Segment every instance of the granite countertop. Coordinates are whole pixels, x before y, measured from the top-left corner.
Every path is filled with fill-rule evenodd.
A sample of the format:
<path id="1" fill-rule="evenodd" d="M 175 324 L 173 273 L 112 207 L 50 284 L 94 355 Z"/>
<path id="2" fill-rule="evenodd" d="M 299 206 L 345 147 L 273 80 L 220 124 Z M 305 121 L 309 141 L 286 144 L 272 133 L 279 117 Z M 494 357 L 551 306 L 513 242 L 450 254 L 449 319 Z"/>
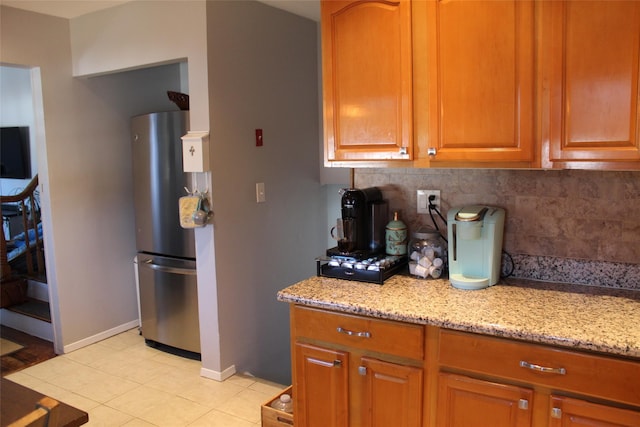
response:
<path id="1" fill-rule="evenodd" d="M 640 359 L 640 291 L 581 285 L 551 283 L 520 279 L 507 279 L 494 286 L 481 290 L 470 291 L 453 288 L 447 280 L 423 280 L 397 274 L 380 285 L 322 277 L 314 277 L 304 280 L 278 292 L 277 297 L 279 301 L 386 319 L 422 324 L 573 348 L 607 353 Z"/>

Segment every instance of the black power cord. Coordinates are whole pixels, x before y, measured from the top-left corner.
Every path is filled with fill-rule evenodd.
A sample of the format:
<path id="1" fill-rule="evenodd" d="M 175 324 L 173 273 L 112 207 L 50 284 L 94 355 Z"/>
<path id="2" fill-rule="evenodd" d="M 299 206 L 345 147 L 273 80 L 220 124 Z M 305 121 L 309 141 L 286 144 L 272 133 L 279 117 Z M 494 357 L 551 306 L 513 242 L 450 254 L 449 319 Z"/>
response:
<path id="1" fill-rule="evenodd" d="M 443 239 L 448 243 L 446 236 L 441 232 L 435 219 L 432 213 L 434 210 L 443 222 L 444 222 L 445 226 L 448 226 L 447 220 L 446 220 L 433 202 L 437 196 L 431 194 L 428 198 L 428 208 L 430 217 L 436 229 L 440 234 Z M 500 264 L 503 268 L 501 272 L 501 277 L 506 278 L 512 275 L 515 269 L 515 264 L 512 257 L 509 253 L 502 249 L 503 257 L 503 262 Z M 504 260 L 505 255 L 509 265 L 508 269 L 505 270 L 506 264 Z"/>

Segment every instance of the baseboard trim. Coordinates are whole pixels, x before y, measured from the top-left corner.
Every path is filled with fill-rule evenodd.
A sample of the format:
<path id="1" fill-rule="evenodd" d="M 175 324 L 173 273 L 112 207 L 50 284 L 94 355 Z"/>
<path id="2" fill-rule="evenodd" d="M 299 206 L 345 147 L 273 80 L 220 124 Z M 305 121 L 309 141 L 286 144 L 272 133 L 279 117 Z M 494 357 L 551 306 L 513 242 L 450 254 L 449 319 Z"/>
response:
<path id="1" fill-rule="evenodd" d="M 234 375 L 236 371 L 235 365 L 231 365 L 231 366 L 221 372 L 208 369 L 204 368 L 201 368 L 200 373 L 201 376 L 207 378 L 215 380 L 221 382 Z"/>
<path id="2" fill-rule="evenodd" d="M 52 342 L 54 340 L 52 323 L 44 321 L 5 309 L 0 309 L 0 323 L 3 325 L 30 335 Z"/>
<path id="3" fill-rule="evenodd" d="M 134 320 L 126 323 L 113 328 L 83 339 L 67 345 L 63 345 L 63 353 L 69 353 L 79 349 L 103 340 L 111 337 L 139 326 L 138 318 Z"/>

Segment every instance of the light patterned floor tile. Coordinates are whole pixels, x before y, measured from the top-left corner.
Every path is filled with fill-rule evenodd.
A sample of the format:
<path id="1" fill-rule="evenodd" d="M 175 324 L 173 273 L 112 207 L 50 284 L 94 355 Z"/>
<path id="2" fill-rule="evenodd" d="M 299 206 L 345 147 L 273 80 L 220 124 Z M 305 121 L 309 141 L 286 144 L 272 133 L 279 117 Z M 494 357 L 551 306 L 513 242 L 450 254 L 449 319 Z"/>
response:
<path id="1" fill-rule="evenodd" d="M 79 349 L 69 353 L 67 353 L 62 357 L 87 365 L 103 359 L 108 358 L 118 351 L 99 342 L 92 345 L 85 347 Z"/>
<path id="2" fill-rule="evenodd" d="M 103 403 L 108 401 L 124 393 L 140 386 L 140 384 L 112 375 L 102 372 L 94 368 L 87 367 L 81 365 L 78 371 L 75 375 L 60 376 L 52 378 L 51 382 L 65 389 L 98 402 Z"/>
<path id="3" fill-rule="evenodd" d="M 189 400 L 176 396 L 172 396 L 169 400 L 165 401 L 158 405 L 147 410 L 140 418 L 155 425 L 162 427 L 167 427 L 186 426 L 207 413 L 210 409 Z"/>
<path id="4" fill-rule="evenodd" d="M 71 376 L 78 375 L 78 369 L 82 367 L 83 365 L 62 356 L 58 356 L 45 362 L 29 367 L 21 371 L 21 372 L 46 381 L 49 381 L 53 378 L 60 376 Z"/>
<path id="5" fill-rule="evenodd" d="M 88 412 L 89 418 L 89 422 L 84 426 L 95 427 L 114 427 L 121 426 L 132 420 L 131 416 L 108 407 L 101 405 Z"/>
<path id="6" fill-rule="evenodd" d="M 200 376 L 201 362 L 176 356 L 147 346 L 135 328 L 116 336 L 68 354 L 60 356 L 7 376 L 10 380 L 53 397 L 89 413 L 89 426 L 166 427 L 260 427 L 260 405 L 283 390 L 286 386 L 254 377 L 248 374 L 237 374 L 222 382 Z"/>
<path id="7" fill-rule="evenodd" d="M 106 339 L 99 343 L 118 350 L 123 350 L 141 344 L 142 338 L 139 333 L 137 328 L 122 333 Z"/>
<path id="8" fill-rule="evenodd" d="M 139 418 L 149 410 L 162 405 L 173 397 L 173 395 L 147 386 L 140 386 L 109 401 L 104 405 Z"/>
<path id="9" fill-rule="evenodd" d="M 143 420 L 136 418 L 135 418 L 130 421 L 122 425 L 124 427 L 155 427 L 154 425 Z"/>
<path id="10" fill-rule="evenodd" d="M 273 382 L 268 381 L 260 379 L 256 379 L 256 381 L 248 387 L 253 390 L 273 396 L 283 391 L 287 386 Z"/>
<path id="11" fill-rule="evenodd" d="M 209 408 L 217 408 L 224 404 L 230 399 L 245 389 L 245 388 L 227 381 L 221 382 L 209 379 L 203 378 L 196 383 L 184 388 L 176 394 L 180 396 L 200 404 Z"/>
<path id="12" fill-rule="evenodd" d="M 259 422 L 261 418 L 261 405 L 271 397 L 270 395 L 252 390 L 246 389 L 241 392 L 230 399 L 221 407 L 217 409 L 228 414 L 238 417 L 253 423 Z"/>
<path id="13" fill-rule="evenodd" d="M 189 424 L 189 427 L 254 427 L 260 424 L 253 423 L 248 421 L 225 413 L 217 410 L 212 410 L 191 424 Z"/>

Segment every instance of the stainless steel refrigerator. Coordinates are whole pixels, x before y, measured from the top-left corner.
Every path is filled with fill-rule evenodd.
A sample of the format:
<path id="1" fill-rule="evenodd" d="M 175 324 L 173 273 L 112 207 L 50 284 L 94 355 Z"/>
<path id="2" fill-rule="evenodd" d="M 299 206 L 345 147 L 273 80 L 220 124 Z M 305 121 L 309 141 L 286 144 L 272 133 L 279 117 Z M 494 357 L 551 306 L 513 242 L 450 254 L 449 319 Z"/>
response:
<path id="1" fill-rule="evenodd" d="M 187 133 L 188 111 L 171 111 L 154 113 L 133 117 L 131 121 L 135 217 L 137 250 L 138 288 L 142 334 L 149 345 L 161 344 L 172 348 L 200 354 L 200 343 L 194 233 L 192 229 L 183 229 L 180 225 L 178 199 L 186 194 L 185 188 L 192 189 L 191 174 L 183 172 L 181 137 Z"/>

